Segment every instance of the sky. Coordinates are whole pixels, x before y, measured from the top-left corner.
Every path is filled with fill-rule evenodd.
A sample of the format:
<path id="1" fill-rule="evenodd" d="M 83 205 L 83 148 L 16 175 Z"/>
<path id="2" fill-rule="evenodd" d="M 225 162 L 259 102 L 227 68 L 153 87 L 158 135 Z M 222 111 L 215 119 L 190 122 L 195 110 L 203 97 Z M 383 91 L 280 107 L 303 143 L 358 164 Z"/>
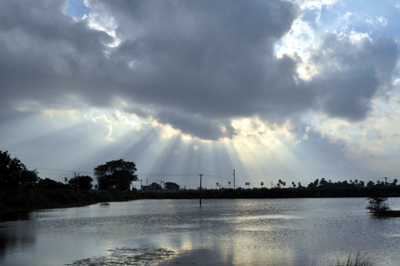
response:
<path id="1" fill-rule="evenodd" d="M 201 173 L 204 187 L 215 188 L 217 182 L 223 187 L 233 187 L 233 168 L 236 188 L 250 181 L 250 187 L 273 187 L 280 178 L 288 184 L 301 182 L 303 186 L 321 177 L 334 182 L 346 180 L 382 181 L 387 176 L 389 181 L 400 178 L 400 81 L 399 50 L 400 0 L 355 0 L 227 1 L 203 1 L 41 0 L 5 0 L 0 2 L 0 149 L 19 159 L 31 170 L 36 169 L 41 177 L 61 181 L 77 173 L 92 176 L 95 167 L 108 161 L 122 159 L 135 162 L 138 176 L 143 185 L 153 182 L 175 182 L 186 188 L 198 188 Z M 133 182 L 138 188 L 141 182 Z"/>

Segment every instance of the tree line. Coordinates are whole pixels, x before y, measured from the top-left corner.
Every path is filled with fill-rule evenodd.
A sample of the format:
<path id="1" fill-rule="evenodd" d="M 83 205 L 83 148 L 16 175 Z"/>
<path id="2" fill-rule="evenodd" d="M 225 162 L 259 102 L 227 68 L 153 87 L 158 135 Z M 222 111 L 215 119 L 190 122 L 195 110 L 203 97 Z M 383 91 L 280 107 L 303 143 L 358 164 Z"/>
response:
<path id="1" fill-rule="evenodd" d="M 378 187 L 393 186 L 397 186 L 398 179 L 394 179 L 391 183 L 387 182 L 388 177 L 384 177 L 385 181 L 377 181 L 376 183 L 372 181 L 365 182 L 361 180 L 360 181 L 356 179 L 347 181 L 348 180 L 333 182 L 330 180 L 326 180 L 325 178 L 317 179 L 306 186 L 302 186 L 301 182 L 296 183 L 292 181 L 290 188 L 297 188 L 302 189 L 307 188 L 311 189 L 318 188 L 363 188 L 365 187 L 369 188 Z M 275 188 L 284 188 L 287 183 L 279 179 L 277 184 Z M 260 183 L 263 185 L 263 182 Z"/>
<path id="2" fill-rule="evenodd" d="M 108 190 L 113 189 L 121 191 L 129 190 L 131 182 L 137 180 L 137 175 L 134 174 L 137 171 L 135 163 L 122 160 L 114 160 L 98 166 L 94 170 L 94 174 L 97 179 L 97 185 L 93 186 L 93 178 L 87 175 L 81 175 L 79 174 L 69 179 L 65 177 L 64 180 L 65 183 L 60 182 L 47 178 L 39 178 L 37 170 L 28 170 L 26 166 L 17 158 L 11 158 L 10 154 L 6 151 L 0 151 L 0 189 L 28 189 L 32 188 L 49 189 L 61 189 L 68 188 L 77 191 L 86 191 L 91 190 L 94 188 L 100 190 Z"/>
<path id="3" fill-rule="evenodd" d="M 0 151 L 0 190 L 13 189 L 30 189 L 34 188 L 43 189 L 70 189 L 76 191 L 89 191 L 93 189 L 103 191 L 117 190 L 118 191 L 129 191 L 131 188 L 131 183 L 138 180 L 138 176 L 135 174 L 137 170 L 135 163 L 123 160 L 123 159 L 109 161 L 94 168 L 94 175 L 97 180 L 97 185 L 91 184 L 94 180 L 91 176 L 76 174 L 70 179 L 64 177 L 64 183 L 53 180 L 49 178 L 39 178 L 37 170 L 28 170 L 26 166 L 17 158 L 11 158 L 10 154 L 6 151 Z M 177 190 L 181 186 L 172 182 L 164 182 L 164 188 L 170 190 Z M 156 191 L 162 188 L 159 184 L 153 183 L 144 187 L 151 191 Z"/>
<path id="4" fill-rule="evenodd" d="M 63 183 L 47 178 L 40 178 L 36 170 L 29 170 L 19 159 L 11 157 L 8 151 L 0 151 L 0 190 L 11 189 L 29 189 L 33 188 L 46 189 L 70 189 L 76 191 L 86 191 L 93 190 L 108 191 L 112 190 L 123 191 L 129 191 L 131 188 L 131 183 L 138 180 L 138 176 L 135 174 L 137 170 L 136 166 L 134 162 L 125 161 L 122 159 L 109 161 L 94 168 L 94 175 L 97 180 L 97 184 L 93 186 L 94 179 L 87 175 L 76 175 L 70 179 L 65 178 Z M 278 193 L 288 194 L 287 189 L 293 190 L 316 189 L 336 189 L 377 188 L 398 187 L 396 178 L 388 184 L 386 177 L 384 181 L 370 181 L 366 183 L 361 180 L 348 180 L 333 182 L 322 177 L 304 186 L 300 182 L 296 183 L 292 181 L 290 186 L 284 181 L 279 179 L 275 186 L 269 190 L 280 190 L 284 189 L 287 192 L 269 192 L 274 195 Z M 157 183 L 153 183 L 148 186 L 141 187 L 143 190 L 154 191 L 159 191 L 163 188 Z M 172 182 L 165 182 L 163 187 L 169 190 L 179 190 L 180 186 Z M 256 188 L 250 189 L 250 182 L 246 182 L 246 186 L 247 190 L 265 190 L 264 182 L 260 182 L 261 188 Z M 229 189 L 221 188 L 221 184 L 217 182 L 217 189 L 222 190 L 234 190 L 230 188 L 230 181 L 229 183 Z M 245 190 L 240 187 L 236 190 Z"/>

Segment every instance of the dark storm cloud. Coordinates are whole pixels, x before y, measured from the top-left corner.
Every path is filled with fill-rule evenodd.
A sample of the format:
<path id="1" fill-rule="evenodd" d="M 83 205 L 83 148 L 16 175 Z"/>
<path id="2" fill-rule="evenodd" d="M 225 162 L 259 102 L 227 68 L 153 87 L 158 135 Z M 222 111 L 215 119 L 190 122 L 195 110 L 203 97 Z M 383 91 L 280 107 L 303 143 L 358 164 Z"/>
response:
<path id="1" fill-rule="evenodd" d="M 319 66 L 320 71 L 311 81 L 305 82 L 298 78 L 295 59 L 285 56 L 278 59 L 274 54 L 274 45 L 290 28 L 297 15 L 296 6 L 286 1 L 88 1 L 92 16 L 99 25 L 113 29 L 120 43 L 117 47 L 108 46 L 114 39 L 107 34 L 90 26 L 89 19 L 76 21 L 63 13 L 67 1 L 1 1 L 0 6 L 0 54 L 1 114 L 5 115 L 21 101 L 34 100 L 44 108 L 66 108 L 87 105 L 99 107 L 110 107 L 116 97 L 137 105 L 124 107 L 126 112 L 134 112 L 140 116 L 152 115 L 162 123 L 170 124 L 184 133 L 193 135 L 203 139 L 216 139 L 234 134 L 229 121 L 237 118 L 257 115 L 270 122 L 283 122 L 311 109 L 323 111 L 330 116 L 354 120 L 361 120 L 367 115 L 371 100 L 379 89 L 388 84 L 397 60 L 397 45 L 394 40 L 382 37 L 371 43 L 367 39 L 361 48 L 347 40 L 333 35 L 326 36 L 311 60 Z M 137 106 L 151 108 L 151 112 L 137 110 Z M 71 94 L 76 101 L 71 103 Z"/>
<path id="2" fill-rule="evenodd" d="M 64 96 L 74 92 L 84 95 L 91 93 L 95 99 L 96 94 L 92 93 L 96 88 L 98 84 L 104 84 L 110 74 L 107 69 L 110 62 L 106 62 L 103 51 L 105 48 L 104 44 L 112 40 L 108 35 L 103 32 L 90 29 L 85 22 L 75 22 L 71 17 L 63 15 L 62 11 L 67 1 L 1 1 L 0 6 L 0 82 L 2 86 L 2 104 L 13 103 L 23 100 L 34 100 L 45 104 L 47 108 L 56 107 L 63 104 L 68 105 Z M 102 90 L 102 99 L 108 91 Z"/>
<path id="3" fill-rule="evenodd" d="M 110 12 L 120 26 L 117 30 L 121 36 L 134 36 L 123 42 L 113 54 L 113 59 L 126 64 L 132 63 L 135 69 L 131 71 L 132 78 L 125 89 L 127 95 L 133 92 L 142 101 L 155 103 L 159 106 L 177 106 L 183 111 L 193 114 L 200 113 L 205 117 L 216 118 L 252 115 L 257 112 L 262 104 L 255 102 L 260 96 L 264 98 L 269 96 L 264 87 L 270 85 L 273 91 L 281 76 L 293 78 L 290 74 L 279 73 L 277 78 L 276 71 L 280 60 L 273 59 L 273 43 L 288 31 L 295 16 L 295 9 L 291 4 L 272 1 L 263 4 L 252 2 L 245 4 L 241 2 L 203 2 L 174 2 L 179 4 L 166 6 L 165 2 L 148 8 L 141 7 L 139 16 L 131 16 L 138 7 L 134 5 L 132 13 L 130 4 L 111 5 L 101 8 Z M 125 25 L 132 25 L 129 31 Z"/>
<path id="4" fill-rule="evenodd" d="M 194 115 L 188 115 L 177 113 L 162 112 L 157 117 L 159 122 L 171 124 L 175 128 L 179 128 L 182 133 L 188 134 L 192 134 L 195 132 L 198 137 L 202 139 L 209 140 L 214 140 L 223 137 L 223 136 L 230 137 L 232 136 L 234 130 L 231 126 L 229 121 L 224 121 L 220 119 L 205 119 L 198 114 Z M 222 132 L 222 127 L 224 129 Z"/>
<path id="5" fill-rule="evenodd" d="M 362 39 L 357 45 L 352 43 L 348 36 L 339 36 L 335 34 L 328 34 L 324 39 L 321 45 L 314 55 L 312 60 L 316 65 L 320 67 L 320 72 L 312 81 L 310 85 L 317 94 L 317 101 L 321 109 L 327 114 L 332 117 L 337 117 L 346 119 L 350 121 L 358 121 L 364 119 L 371 108 L 371 101 L 374 96 L 379 90 L 384 91 L 390 87 L 392 75 L 398 59 L 398 47 L 395 41 L 384 37 L 380 37 L 376 40 L 371 42 L 366 38 Z"/>

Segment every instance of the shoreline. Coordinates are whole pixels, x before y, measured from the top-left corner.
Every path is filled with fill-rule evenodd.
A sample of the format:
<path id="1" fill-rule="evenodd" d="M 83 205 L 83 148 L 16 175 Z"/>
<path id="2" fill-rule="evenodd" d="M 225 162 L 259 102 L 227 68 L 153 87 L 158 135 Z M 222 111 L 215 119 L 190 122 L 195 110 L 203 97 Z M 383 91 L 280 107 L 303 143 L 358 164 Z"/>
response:
<path id="1" fill-rule="evenodd" d="M 75 207 L 82 207 L 98 203 L 107 202 L 120 202 L 141 199 L 199 199 L 199 191 L 195 190 L 181 190 L 173 192 L 164 192 L 118 191 L 114 190 L 108 191 L 75 191 L 68 189 L 27 189 L 23 190 L 14 190 L 0 191 L 0 213 L 21 212 L 26 212 L 38 210 Z M 396 187 L 386 187 L 382 188 L 341 188 L 343 189 L 331 188 L 295 189 L 291 188 L 283 189 L 225 189 L 221 190 L 207 189 L 203 190 L 201 195 L 202 199 L 232 199 L 283 198 L 366 198 L 376 194 L 384 195 L 387 197 L 400 197 L 400 188 Z"/>

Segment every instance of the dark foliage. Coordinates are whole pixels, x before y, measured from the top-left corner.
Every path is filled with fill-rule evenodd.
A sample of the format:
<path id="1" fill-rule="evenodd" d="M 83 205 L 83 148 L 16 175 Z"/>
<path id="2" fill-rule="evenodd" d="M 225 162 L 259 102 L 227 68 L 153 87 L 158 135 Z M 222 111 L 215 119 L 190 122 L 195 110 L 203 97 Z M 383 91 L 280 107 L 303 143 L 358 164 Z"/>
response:
<path id="1" fill-rule="evenodd" d="M 48 178 L 44 178 L 46 179 L 39 179 L 39 181 L 36 186 L 37 188 L 42 189 L 66 189 L 68 186 L 60 182 L 58 182 Z"/>
<path id="2" fill-rule="evenodd" d="M 164 187 L 169 190 L 179 190 L 180 186 L 177 184 L 173 182 L 165 182 Z"/>
<path id="3" fill-rule="evenodd" d="M 149 187 L 151 190 L 160 190 L 161 189 L 161 185 L 160 185 L 157 183 L 154 182 L 150 184 Z"/>
<path id="4" fill-rule="evenodd" d="M 121 191 L 125 191 L 129 189 L 132 181 L 136 181 L 138 179 L 135 173 L 137 171 L 135 163 L 126 161 L 125 162 L 123 159 L 110 161 L 105 164 L 97 166 L 94 170 L 94 172 L 98 182 L 98 189 L 101 190 L 116 189 Z"/>
<path id="5" fill-rule="evenodd" d="M 374 195 L 376 196 L 371 196 L 366 199 L 370 202 L 366 208 L 367 209 L 374 215 L 378 216 L 379 217 L 385 216 L 385 213 L 389 211 L 390 209 L 386 201 L 387 201 L 388 198 L 383 196 L 378 196 Z"/>
<path id="6" fill-rule="evenodd" d="M 8 153 L 8 151 L 0 151 L 0 189 L 19 188 L 30 188 L 34 187 L 39 180 L 39 178 L 36 171 L 32 171 L 28 170 L 22 162 L 19 159 L 15 158 L 12 159 Z"/>
<path id="7" fill-rule="evenodd" d="M 85 190 L 91 190 L 93 186 L 92 183 L 93 179 L 89 176 L 85 175 L 87 176 L 76 176 L 72 178 L 68 181 L 68 184 L 70 188 L 76 191 Z"/>

